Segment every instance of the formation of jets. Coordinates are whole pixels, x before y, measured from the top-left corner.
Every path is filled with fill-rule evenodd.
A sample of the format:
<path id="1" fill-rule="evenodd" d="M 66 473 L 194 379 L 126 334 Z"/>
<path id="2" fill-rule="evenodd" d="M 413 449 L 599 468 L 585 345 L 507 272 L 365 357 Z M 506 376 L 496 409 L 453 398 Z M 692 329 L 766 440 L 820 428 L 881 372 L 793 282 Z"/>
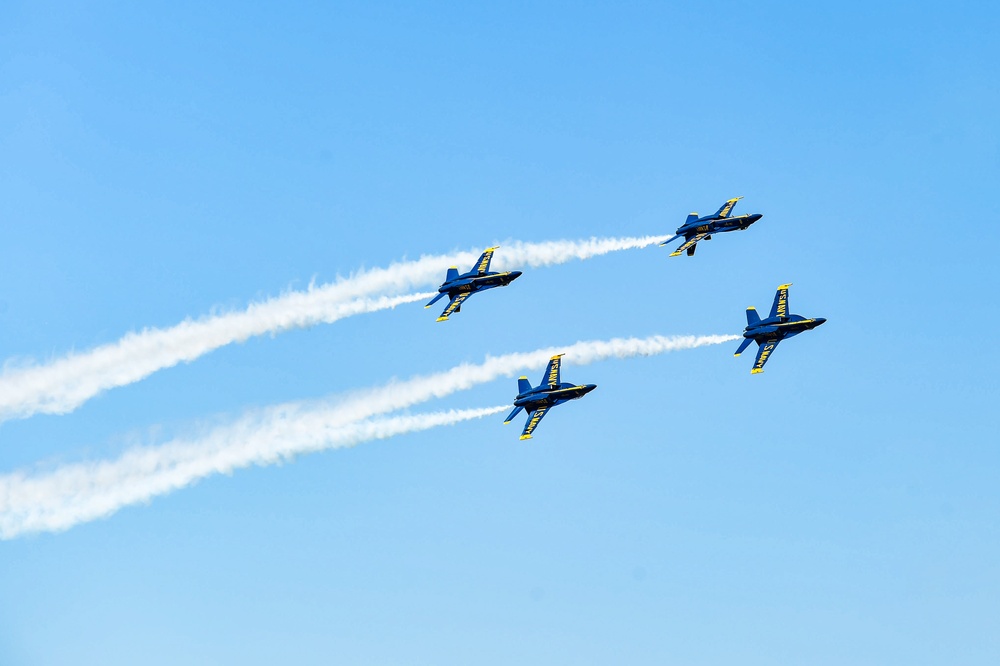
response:
<path id="1" fill-rule="evenodd" d="M 778 286 L 769 316 L 762 320 L 752 306 L 746 310 L 747 324 L 743 333 L 744 338 L 734 356 L 740 356 L 752 342 L 758 343 L 758 350 L 751 374 L 762 373 L 764 365 L 780 342 L 825 323 L 826 318 L 810 318 L 788 313 L 788 289 L 791 283 Z M 530 439 L 541 420 L 553 407 L 582 397 L 596 388 L 594 384 L 578 385 L 561 382 L 561 355 L 551 357 L 539 386 L 533 388 L 527 377 L 520 377 L 513 410 L 503 422 L 508 424 L 524 409 L 529 417 L 519 439 Z M 506 286 L 522 275 L 521 271 L 489 272 L 489 266 L 497 246 L 486 249 L 470 272 L 459 274 L 457 267 L 450 267 L 437 295 L 424 307 L 429 307 L 447 294 L 450 301 L 436 321 L 447 321 L 450 315 L 460 312 L 462 304 L 473 294 L 496 287 Z M 747 229 L 763 216 L 758 213 L 732 216 L 733 209 L 742 196 L 726 201 L 715 214 L 700 217 L 694 212 L 689 214 L 684 224 L 677 229 L 674 236 L 659 245 L 664 246 L 680 238 L 685 239 L 669 256 L 694 256 L 698 242 L 711 240 L 713 234 Z"/>

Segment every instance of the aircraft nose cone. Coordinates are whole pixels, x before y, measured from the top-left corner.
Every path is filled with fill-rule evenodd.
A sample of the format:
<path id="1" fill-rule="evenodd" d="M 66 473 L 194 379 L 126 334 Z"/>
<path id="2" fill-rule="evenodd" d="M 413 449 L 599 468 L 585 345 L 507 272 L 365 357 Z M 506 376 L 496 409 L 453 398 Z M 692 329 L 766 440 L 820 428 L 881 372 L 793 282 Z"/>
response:
<path id="1" fill-rule="evenodd" d="M 816 318 L 816 325 L 818 326 L 823 324 L 828 320 L 825 318 Z"/>
<path id="2" fill-rule="evenodd" d="M 754 214 L 750 216 L 750 222 L 751 224 L 756 222 L 757 221 L 762 218 L 762 214 Z"/>
<path id="3" fill-rule="evenodd" d="M 519 271 L 511 271 L 510 275 L 510 279 L 513 280 L 521 276 L 523 272 Z"/>
<path id="4" fill-rule="evenodd" d="M 585 386 L 586 392 L 585 390 L 585 394 L 590 392 L 597 388 L 597 384 L 589 384 Z"/>

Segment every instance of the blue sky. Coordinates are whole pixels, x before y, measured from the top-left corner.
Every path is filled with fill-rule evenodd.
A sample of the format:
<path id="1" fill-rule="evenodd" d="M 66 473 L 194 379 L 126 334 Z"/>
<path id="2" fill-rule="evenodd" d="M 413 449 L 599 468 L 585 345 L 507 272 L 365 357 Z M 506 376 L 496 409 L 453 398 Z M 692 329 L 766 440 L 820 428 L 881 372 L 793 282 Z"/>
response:
<path id="1" fill-rule="evenodd" d="M 0 542 L 0 662 L 5 664 L 346 663 L 382 664 L 549 663 L 996 663 L 1000 548 L 998 492 L 997 225 L 992 221 L 1000 164 L 997 9 L 989 3 L 792 3 L 412 5 L 304 3 L 272 9 L 236 3 L 31 3 L 14 3 L 1 20 L 0 187 L 6 242 L 0 244 L 0 349 L 6 361 L 55 359 L 148 326 L 165 326 L 404 258 L 518 241 L 671 233 L 690 211 L 712 212 L 728 197 L 744 195 L 738 211 L 765 214 L 751 230 L 714 239 L 689 260 L 654 247 L 532 270 L 509 287 L 476 298 L 446 325 L 418 305 L 250 340 L 102 395 L 66 416 L 41 415 L 0 425 L 0 473 L 116 456 L 136 442 L 157 443 L 274 403 L 322 398 L 503 353 L 617 336 L 740 333 L 745 306 L 768 307 L 776 285 L 792 281 L 791 310 L 829 323 L 780 347 L 761 376 L 749 375 L 750 357 L 731 358 L 738 343 L 582 367 L 565 358 L 564 379 L 600 386 L 584 400 L 554 410 L 528 444 L 500 416 L 220 476 L 67 531 Z M 515 382 L 501 379 L 411 411 L 498 405 L 513 400 Z"/>

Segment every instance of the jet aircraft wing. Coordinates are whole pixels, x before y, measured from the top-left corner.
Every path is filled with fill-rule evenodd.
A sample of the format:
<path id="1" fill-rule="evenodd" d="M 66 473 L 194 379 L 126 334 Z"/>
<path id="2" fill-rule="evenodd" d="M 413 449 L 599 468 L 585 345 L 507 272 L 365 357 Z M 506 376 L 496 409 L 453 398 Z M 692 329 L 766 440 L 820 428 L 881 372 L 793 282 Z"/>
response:
<path id="1" fill-rule="evenodd" d="M 671 257 L 681 255 L 684 251 L 688 251 L 689 256 L 694 254 L 694 249 L 696 244 L 707 236 L 707 233 L 698 233 L 688 239 L 679 246 L 675 251 L 670 254 Z"/>
<path id="2" fill-rule="evenodd" d="M 779 340 L 770 340 L 760 345 L 758 351 L 754 365 L 751 370 L 751 374 L 755 374 L 763 372 L 763 367 L 772 353 L 779 343 Z"/>
<path id="3" fill-rule="evenodd" d="M 522 433 L 520 437 L 521 440 L 530 439 L 534 430 L 536 429 L 541 420 L 550 409 L 550 406 L 542 406 L 531 413 Z"/>
<path id="4" fill-rule="evenodd" d="M 792 284 L 785 284 L 779 286 L 776 292 L 769 318 L 780 317 L 788 317 L 788 289 Z"/>
<path id="5" fill-rule="evenodd" d="M 721 218 L 725 218 L 729 216 L 732 210 L 736 204 L 742 197 L 739 197 L 727 200 L 717 212 L 715 217 Z"/>
<path id="6" fill-rule="evenodd" d="M 451 299 L 448 305 L 436 321 L 446 321 L 451 314 L 459 311 L 463 302 L 468 299 L 472 292 L 463 292 Z"/>
<path id="7" fill-rule="evenodd" d="M 498 247 L 491 247 L 486 250 L 477 261 L 473 270 L 479 275 L 483 275 L 489 271 L 489 267 L 492 259 L 493 254 Z"/>
<path id="8" fill-rule="evenodd" d="M 541 383 L 544 385 L 557 386 L 560 384 L 561 367 L 561 358 L 563 354 L 552 356 L 543 375 Z"/>

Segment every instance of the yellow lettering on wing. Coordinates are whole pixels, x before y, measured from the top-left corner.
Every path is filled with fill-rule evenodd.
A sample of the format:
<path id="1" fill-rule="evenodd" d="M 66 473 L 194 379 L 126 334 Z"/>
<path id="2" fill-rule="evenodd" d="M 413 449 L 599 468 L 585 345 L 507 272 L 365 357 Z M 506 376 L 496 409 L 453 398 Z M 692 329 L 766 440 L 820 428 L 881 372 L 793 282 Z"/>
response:
<path id="1" fill-rule="evenodd" d="M 767 344 L 764 348 L 761 353 L 760 357 L 755 367 L 761 368 L 766 362 L 769 356 L 772 352 L 776 345 Z"/>

